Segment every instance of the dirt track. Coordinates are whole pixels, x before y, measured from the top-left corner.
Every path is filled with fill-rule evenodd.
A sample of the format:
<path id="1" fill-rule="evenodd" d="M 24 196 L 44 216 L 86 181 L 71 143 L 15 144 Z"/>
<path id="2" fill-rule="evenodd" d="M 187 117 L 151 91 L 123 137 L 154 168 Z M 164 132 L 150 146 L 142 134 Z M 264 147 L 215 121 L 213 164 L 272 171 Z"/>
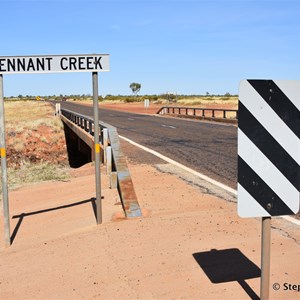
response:
<path id="1" fill-rule="evenodd" d="M 236 204 L 216 197 L 200 186 L 193 185 L 175 175 L 158 171 L 169 167 L 161 161 L 126 143 L 122 143 L 123 149 L 129 158 L 129 166 L 143 213 L 143 219 L 125 220 L 115 191 L 107 188 L 107 179 L 102 170 L 104 224 L 96 226 L 93 207 L 94 187 L 93 166 L 87 165 L 73 172 L 73 177 L 70 181 L 38 184 L 22 188 L 10 193 L 10 206 L 13 243 L 9 249 L 0 248 L 0 299 L 217 299 L 258 299 L 259 292 L 260 242 L 261 225 L 259 219 L 242 219 L 237 216 Z M 284 283 L 300 285 L 300 236 L 299 227 L 279 218 L 272 220 L 270 299 L 299 299 L 299 292 L 291 290 L 283 290 Z M 278 291 L 272 290 L 273 283 L 279 283 L 282 288 Z M 3 236 L 3 224 L 0 224 L 0 236 Z M 185 178 L 183 173 L 180 177 Z"/>

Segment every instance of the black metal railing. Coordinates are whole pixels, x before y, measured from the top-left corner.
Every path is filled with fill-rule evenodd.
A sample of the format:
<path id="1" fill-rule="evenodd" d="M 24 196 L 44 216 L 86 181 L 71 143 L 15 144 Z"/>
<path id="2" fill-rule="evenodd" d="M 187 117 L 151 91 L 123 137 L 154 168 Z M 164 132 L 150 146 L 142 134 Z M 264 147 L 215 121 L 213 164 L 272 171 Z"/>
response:
<path id="1" fill-rule="evenodd" d="M 111 152 L 111 162 L 103 160 L 106 164 L 111 164 L 113 173 L 116 173 L 117 179 L 117 186 L 120 198 L 126 217 L 139 217 L 142 215 L 128 167 L 126 159 L 121 150 L 119 136 L 116 128 L 104 122 L 99 122 L 98 126 L 100 134 L 99 139 L 103 153 L 106 153 L 106 148 L 110 146 Z M 92 118 L 66 109 L 61 109 L 60 113 L 64 122 L 69 121 L 82 129 L 94 140 L 94 122 Z"/>
<path id="2" fill-rule="evenodd" d="M 164 106 L 160 108 L 160 110 L 156 113 L 159 114 L 168 114 L 172 115 L 185 116 L 199 118 L 221 119 L 225 119 L 236 120 L 238 119 L 238 110 L 232 109 L 207 108 L 191 107 L 168 106 Z"/>

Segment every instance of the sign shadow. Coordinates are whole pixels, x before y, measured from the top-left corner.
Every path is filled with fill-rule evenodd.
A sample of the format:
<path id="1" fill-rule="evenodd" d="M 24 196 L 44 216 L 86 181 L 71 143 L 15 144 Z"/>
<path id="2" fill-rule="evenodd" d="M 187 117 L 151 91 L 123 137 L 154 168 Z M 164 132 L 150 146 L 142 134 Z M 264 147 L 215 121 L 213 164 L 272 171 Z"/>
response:
<path id="1" fill-rule="evenodd" d="M 261 271 L 259 267 L 251 261 L 238 249 L 234 248 L 230 249 L 226 249 L 222 250 L 212 249 L 210 251 L 195 253 L 194 252 L 193 256 L 196 261 L 213 284 L 237 281 L 252 300 L 259 300 L 259 297 L 246 282 L 247 279 L 257 278 L 261 276 Z"/>
<path id="2" fill-rule="evenodd" d="M 95 218 L 96 218 L 96 202 L 95 204 L 96 199 L 95 198 L 92 198 L 85 200 L 60 206 L 49 208 L 43 209 L 41 210 L 24 213 L 18 215 L 14 215 L 11 219 L 18 219 L 18 221 L 11 236 L 11 244 L 13 243 L 16 237 L 22 223 L 25 217 L 29 217 L 34 215 L 39 214 L 45 213 L 57 210 L 65 209 L 76 206 L 84 204 L 91 202 L 91 203 Z"/>

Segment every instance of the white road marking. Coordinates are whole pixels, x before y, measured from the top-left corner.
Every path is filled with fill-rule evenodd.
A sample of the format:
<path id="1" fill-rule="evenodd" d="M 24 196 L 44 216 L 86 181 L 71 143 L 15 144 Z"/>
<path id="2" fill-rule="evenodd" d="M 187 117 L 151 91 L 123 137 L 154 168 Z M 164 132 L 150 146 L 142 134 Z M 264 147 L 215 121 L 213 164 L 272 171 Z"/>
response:
<path id="1" fill-rule="evenodd" d="M 167 128 L 176 129 L 176 127 L 170 125 L 166 125 L 162 124 L 161 126 Z"/>
<path id="2" fill-rule="evenodd" d="M 182 169 L 189 172 L 206 181 L 231 193 L 235 195 L 237 195 L 237 191 L 213 179 L 205 175 L 185 166 L 161 154 L 156 151 L 152 150 L 133 141 L 127 138 L 120 135 L 119 136 L 120 138 L 130 143 L 131 144 L 140 148 L 147 152 L 152 154 L 169 163 L 181 168 Z"/>
<path id="3" fill-rule="evenodd" d="M 129 119 L 128 120 L 133 121 L 135 120 L 131 118 L 127 118 Z"/>
<path id="4" fill-rule="evenodd" d="M 183 165 L 163 155 L 158 152 L 141 145 L 123 136 L 119 135 L 120 138 L 141 149 L 156 156 L 161 159 L 184 170 L 204 180 L 237 196 L 237 190 L 231 188 L 207 176 L 194 170 Z M 300 226 L 300 220 L 295 219 L 289 216 L 280 216 L 284 219 L 290 222 L 299 226 Z"/>

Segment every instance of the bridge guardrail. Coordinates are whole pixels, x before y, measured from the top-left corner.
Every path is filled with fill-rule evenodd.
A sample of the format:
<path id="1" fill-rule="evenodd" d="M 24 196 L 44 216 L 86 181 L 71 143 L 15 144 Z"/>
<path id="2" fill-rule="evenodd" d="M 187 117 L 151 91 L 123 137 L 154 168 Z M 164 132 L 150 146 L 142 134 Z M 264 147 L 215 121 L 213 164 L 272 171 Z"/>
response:
<path id="1" fill-rule="evenodd" d="M 99 139 L 101 144 L 100 146 L 103 152 L 102 161 L 106 164 L 109 175 L 113 177 L 117 176 L 117 186 L 119 194 L 125 215 L 129 218 L 142 216 L 141 210 L 137 198 L 125 156 L 124 155 L 121 150 L 120 142 L 117 129 L 109 124 L 99 121 L 100 133 Z M 66 109 L 61 109 L 61 119 L 66 122 L 66 119 L 86 132 L 94 141 L 94 122 L 92 118 Z M 94 150 L 94 147 L 90 148 Z"/>
<path id="2" fill-rule="evenodd" d="M 236 123 L 238 118 L 238 110 L 232 109 L 205 108 L 193 107 L 168 106 L 164 106 L 160 108 L 160 110 L 156 113 L 159 114 L 169 114 L 173 115 L 199 119 L 206 119 L 220 121 L 231 122 Z"/>

